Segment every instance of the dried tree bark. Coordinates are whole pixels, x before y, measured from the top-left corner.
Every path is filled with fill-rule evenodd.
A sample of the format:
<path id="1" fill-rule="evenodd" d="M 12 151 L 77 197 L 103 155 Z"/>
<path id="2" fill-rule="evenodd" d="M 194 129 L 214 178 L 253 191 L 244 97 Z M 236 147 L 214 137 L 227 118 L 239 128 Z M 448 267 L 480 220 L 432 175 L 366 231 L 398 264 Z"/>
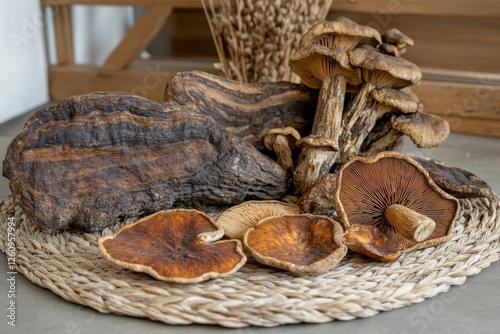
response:
<path id="1" fill-rule="evenodd" d="M 38 110 L 27 123 L 22 131 L 10 144 L 3 167 L 3 174 L 8 178 L 15 201 L 39 228 L 57 230 L 74 229 L 88 231 L 96 231 L 112 224 L 118 219 L 132 217 L 161 210 L 180 204 L 187 206 L 202 204 L 230 205 L 249 199 L 279 199 L 286 194 L 288 184 L 286 174 L 282 167 L 259 152 L 248 143 L 228 133 L 210 117 L 200 114 L 185 106 L 156 102 L 125 93 L 94 93 L 73 97 L 56 105 Z"/>
<path id="2" fill-rule="evenodd" d="M 318 99 L 318 91 L 304 85 L 287 82 L 274 82 L 242 83 L 215 75 L 199 71 L 191 71 L 187 72 L 180 72 L 172 77 L 167 83 L 164 97 L 164 101 L 188 106 L 214 118 L 217 123 L 233 134 L 248 141 L 260 151 L 265 149 L 263 139 L 268 130 L 275 128 L 294 127 L 303 137 L 310 134 L 312 124 Z"/>

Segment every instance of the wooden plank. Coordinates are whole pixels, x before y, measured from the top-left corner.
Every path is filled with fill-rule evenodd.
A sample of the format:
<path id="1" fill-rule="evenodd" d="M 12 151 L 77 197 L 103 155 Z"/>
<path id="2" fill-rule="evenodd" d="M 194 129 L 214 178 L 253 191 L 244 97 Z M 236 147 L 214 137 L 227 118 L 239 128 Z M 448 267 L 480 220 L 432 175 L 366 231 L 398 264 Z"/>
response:
<path id="1" fill-rule="evenodd" d="M 53 6 L 53 13 L 56 48 L 57 59 L 58 65 L 69 65 L 74 64 L 74 60 L 73 39 L 72 35 L 71 12 L 71 8 L 67 5 L 63 5 L 59 6 Z"/>
<path id="2" fill-rule="evenodd" d="M 345 12 L 329 13 L 328 19 L 333 19 L 339 16 L 346 16 L 360 24 L 373 26 L 382 32 L 394 26 L 412 38 L 416 45 L 409 47 L 407 53 L 402 56 L 421 67 L 441 69 L 493 73 L 500 73 L 500 63 L 497 58 L 500 53 L 500 20 L 489 18 L 445 17 L 427 16 L 397 15 L 393 16 L 387 21 L 378 21 L 369 14 L 356 14 Z"/>
<path id="3" fill-rule="evenodd" d="M 500 86 L 495 81 L 494 76 L 489 77 L 485 76 L 482 83 L 477 84 L 433 81 L 423 81 L 421 85 L 412 88 L 424 105 L 424 111 L 430 113 L 438 115 L 449 121 L 452 131 L 500 137 Z"/>
<path id="4" fill-rule="evenodd" d="M 375 18 L 382 20 L 390 19 L 390 16 L 397 15 L 427 15 L 431 16 L 466 17 L 481 17 L 500 18 L 500 3 L 495 0 L 441 0 L 437 1 L 433 0 L 341 0 L 334 0 L 332 7 L 332 11 L 338 11 L 356 13 L 369 13 Z"/>
<path id="5" fill-rule="evenodd" d="M 168 73 L 164 73 L 132 71 L 118 71 L 108 75 L 103 75 L 99 73 L 99 68 L 86 66 L 54 66 L 49 68 L 49 88 L 51 100 L 58 101 L 76 95 L 84 94 L 96 91 L 121 91 L 133 93 L 154 100 L 161 100 L 163 95 L 165 84 L 167 80 L 171 75 Z"/>
<path id="6" fill-rule="evenodd" d="M 113 71 L 123 69 L 131 60 L 139 55 L 149 44 L 163 25 L 172 11 L 172 7 L 161 5 L 151 5 L 148 9 L 128 32 L 117 47 L 112 52 L 105 62 L 102 68 L 102 72 Z"/>
<path id="7" fill-rule="evenodd" d="M 42 5 L 59 5 L 63 4 L 68 5 L 121 5 L 142 6 L 159 5 L 172 6 L 178 8 L 202 8 L 201 0 L 41 0 Z"/>
<path id="8" fill-rule="evenodd" d="M 495 0 L 439 0 L 441 1 L 430 0 L 335 0 L 332 7 L 332 11 L 342 11 L 356 13 L 370 13 L 381 16 L 402 14 L 421 15 L 452 16 L 483 17 L 500 18 L 500 4 Z M 41 0 L 43 5 L 75 4 L 88 5 L 123 5 L 146 6 L 153 4 L 159 4 L 172 6 L 176 8 L 202 8 L 201 0 Z"/>

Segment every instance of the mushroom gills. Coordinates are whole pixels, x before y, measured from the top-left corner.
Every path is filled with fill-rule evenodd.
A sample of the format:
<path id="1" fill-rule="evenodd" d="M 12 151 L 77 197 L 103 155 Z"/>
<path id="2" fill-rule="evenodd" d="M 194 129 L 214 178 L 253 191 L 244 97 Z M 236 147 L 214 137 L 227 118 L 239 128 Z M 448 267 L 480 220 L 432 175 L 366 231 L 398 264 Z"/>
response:
<path id="1" fill-rule="evenodd" d="M 428 239 L 434 231 L 436 227 L 436 222 L 432 219 L 428 217 L 399 204 L 392 204 L 387 207 L 384 212 L 385 220 L 393 227 L 406 238 L 417 242 L 421 242 Z"/>

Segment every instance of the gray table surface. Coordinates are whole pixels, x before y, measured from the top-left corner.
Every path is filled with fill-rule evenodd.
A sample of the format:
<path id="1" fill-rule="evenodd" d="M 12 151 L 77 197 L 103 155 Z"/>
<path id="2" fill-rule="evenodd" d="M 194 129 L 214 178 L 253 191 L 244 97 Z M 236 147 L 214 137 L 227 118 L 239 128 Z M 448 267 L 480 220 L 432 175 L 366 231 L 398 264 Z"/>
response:
<path id="1" fill-rule="evenodd" d="M 469 277 L 463 285 L 451 287 L 449 291 L 417 304 L 388 312 L 384 312 L 370 318 L 347 321 L 338 321 L 322 324 L 299 324 L 268 328 L 251 327 L 236 329 L 202 325 L 174 326 L 144 319 L 100 313 L 92 309 L 67 302 L 50 291 L 33 284 L 20 274 L 16 275 L 15 287 L 16 315 L 16 327 L 8 325 L 8 271 L 6 257 L 2 254 L 0 258 L 0 303 L 3 314 L 0 318 L 0 333 L 51 333 L 55 334 L 106 333 L 197 333 L 202 332 L 233 333 L 316 333 L 369 333 L 373 334 L 382 333 L 500 333 L 500 261 L 496 262 L 476 275 Z M 500 139 L 452 134 L 444 145 L 434 149 L 419 150 L 410 142 L 405 142 L 402 152 L 435 158 L 452 165 L 459 166 L 476 174 L 488 182 L 498 195 L 500 192 Z M 12 139 L 20 130 L 28 115 L 16 119 L 0 125 L 0 155 L 3 159 L 8 145 Z M 9 192 L 6 178 L 0 178 L 0 196 L 4 198 Z"/>

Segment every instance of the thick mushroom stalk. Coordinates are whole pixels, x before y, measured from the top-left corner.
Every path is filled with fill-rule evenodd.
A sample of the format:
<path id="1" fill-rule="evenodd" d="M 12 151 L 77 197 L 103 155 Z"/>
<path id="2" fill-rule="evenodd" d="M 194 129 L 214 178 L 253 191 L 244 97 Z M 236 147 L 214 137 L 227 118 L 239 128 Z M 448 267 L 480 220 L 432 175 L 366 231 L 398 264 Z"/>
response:
<path id="1" fill-rule="evenodd" d="M 294 182 L 298 192 L 305 192 L 322 175 L 326 175 L 335 161 L 338 149 L 338 141 L 341 125 L 347 79 L 349 77 L 349 82 L 355 82 L 358 74 L 350 67 L 347 54 L 339 48 L 330 48 L 319 45 L 311 45 L 303 48 L 293 55 L 290 61 L 290 65 L 301 77 L 310 79 L 309 86 L 320 88 L 316 111 L 310 136 L 305 137 L 298 141 L 296 145 L 302 148 L 294 174 Z"/>
<path id="2" fill-rule="evenodd" d="M 392 204 L 387 207 L 384 212 L 385 220 L 402 235 L 406 238 L 419 242 L 427 240 L 435 230 L 436 226 L 436 222 L 432 219 L 402 205 L 396 204 Z"/>
<path id="3" fill-rule="evenodd" d="M 302 145 L 303 150 L 298 160 L 294 176 L 294 182 L 298 192 L 303 193 L 308 189 L 321 177 L 327 174 L 335 162 L 337 155 L 346 88 L 347 84 L 356 85 L 360 83 L 359 72 L 350 66 L 347 52 L 351 50 L 361 42 L 376 45 L 381 42 L 380 34 L 373 27 L 361 26 L 346 18 L 341 17 L 336 20 L 319 22 L 308 30 L 302 37 L 299 43 L 300 48 L 292 55 L 289 64 L 292 69 L 308 87 L 320 88 L 320 93 L 311 135 L 302 139 L 297 145 Z"/>

